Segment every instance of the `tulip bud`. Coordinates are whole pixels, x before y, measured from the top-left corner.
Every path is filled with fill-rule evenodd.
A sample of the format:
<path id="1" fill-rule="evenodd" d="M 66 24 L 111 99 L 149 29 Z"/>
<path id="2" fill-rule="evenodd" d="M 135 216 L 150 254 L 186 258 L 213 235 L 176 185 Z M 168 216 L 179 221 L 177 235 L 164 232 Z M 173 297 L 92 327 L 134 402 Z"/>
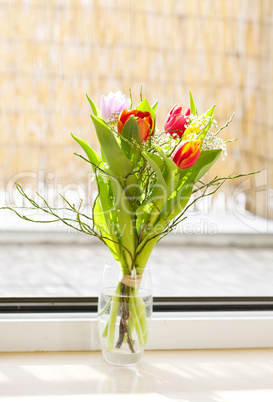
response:
<path id="1" fill-rule="evenodd" d="M 200 155 L 201 151 L 201 145 L 202 141 L 200 140 L 191 140 L 182 144 L 182 143 L 177 146 L 172 155 L 172 159 L 175 163 L 180 169 L 185 169 L 190 167 L 193 166 L 198 159 Z"/>
<path id="2" fill-rule="evenodd" d="M 115 120 L 115 116 L 117 118 L 122 110 L 126 109 L 131 106 L 130 105 L 130 99 L 126 99 L 125 95 L 124 95 L 119 91 L 115 93 L 111 92 L 106 96 L 102 95 L 101 99 L 100 108 L 101 113 L 102 117 L 105 121 L 110 119 L 111 120 Z"/>
<path id="3" fill-rule="evenodd" d="M 140 134 L 140 137 L 141 141 L 146 141 L 148 140 L 150 135 L 153 135 L 154 131 L 154 121 L 150 113 L 149 112 L 145 112 L 138 110 L 133 110 L 129 111 L 127 110 L 123 110 L 120 114 L 118 121 L 118 132 L 121 134 L 123 128 L 126 122 L 131 116 L 135 116 L 138 126 Z"/>
<path id="4" fill-rule="evenodd" d="M 177 104 L 169 111 L 166 120 L 164 127 L 164 130 L 173 136 L 177 135 L 181 138 L 188 124 L 188 117 L 190 114 L 190 109 L 186 107 L 182 107 L 181 105 Z"/>

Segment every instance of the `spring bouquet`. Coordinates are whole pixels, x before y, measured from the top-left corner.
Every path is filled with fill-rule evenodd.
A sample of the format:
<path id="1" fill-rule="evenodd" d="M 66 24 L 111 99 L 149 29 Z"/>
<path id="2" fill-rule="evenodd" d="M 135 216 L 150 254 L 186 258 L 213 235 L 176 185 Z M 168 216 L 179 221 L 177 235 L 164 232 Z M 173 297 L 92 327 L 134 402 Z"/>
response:
<path id="1" fill-rule="evenodd" d="M 77 230 L 100 239 L 110 250 L 120 269 L 120 278 L 114 291 L 100 307 L 99 315 L 107 314 L 101 333 L 105 341 L 105 350 L 112 351 L 120 349 L 126 343 L 132 355 L 146 343 L 148 334 L 147 313 L 143 299 L 138 293 L 147 262 L 152 251 L 157 242 L 173 230 L 185 219 L 188 208 L 199 199 L 215 193 L 226 180 L 242 176 L 216 177 L 207 183 L 201 180 L 220 156 L 226 156 L 226 143 L 219 136 L 220 131 L 227 126 L 232 118 L 221 128 L 216 129 L 214 106 L 199 116 L 191 92 L 188 108 L 177 104 L 167 114 L 163 133 L 156 130 L 156 118 L 157 102 L 152 105 L 140 95 L 140 103 L 133 108 L 131 93 L 128 99 L 119 92 L 111 93 L 106 97 L 102 96 L 100 108 L 87 96 L 92 111 L 91 118 L 95 128 L 100 148 L 100 155 L 84 140 L 72 135 L 84 152 L 83 156 L 76 154 L 87 162 L 92 170 L 97 189 L 96 196 L 92 204 L 92 214 L 88 215 L 81 210 L 81 204 L 76 206 L 65 199 L 66 207 L 61 210 L 50 207 L 46 200 L 40 195 L 41 204 L 29 198 L 20 185 L 16 184 L 18 190 L 31 203 L 31 207 L 41 210 L 52 216 L 51 222 L 60 220 L 67 225 Z M 32 220 L 16 210 L 14 211 L 23 219 Z M 69 216 L 65 216 L 65 211 L 69 211 Z"/>

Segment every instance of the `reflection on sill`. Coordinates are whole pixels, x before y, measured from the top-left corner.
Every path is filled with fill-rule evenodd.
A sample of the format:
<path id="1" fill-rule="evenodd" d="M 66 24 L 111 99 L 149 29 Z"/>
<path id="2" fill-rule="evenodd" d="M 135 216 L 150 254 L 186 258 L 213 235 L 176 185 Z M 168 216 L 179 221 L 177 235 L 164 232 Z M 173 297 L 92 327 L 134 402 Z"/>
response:
<path id="1" fill-rule="evenodd" d="M 272 376 L 273 349 L 254 350 L 176 351 L 146 351 L 140 363 L 135 367 L 131 368 L 112 366 L 105 363 L 100 352 L 54 353 L 46 353 L 2 354 L 0 361 L 1 374 L 0 381 L 2 398 L 7 397 L 9 401 L 15 402 L 24 400 L 37 402 L 49 400 L 58 401 L 77 401 L 104 400 L 135 401 L 142 397 L 149 399 L 154 395 L 158 401 L 183 400 L 191 401 L 202 400 L 211 401 L 222 400 L 235 402 L 245 400 L 252 402 L 259 400 L 266 402 L 273 401 Z"/>

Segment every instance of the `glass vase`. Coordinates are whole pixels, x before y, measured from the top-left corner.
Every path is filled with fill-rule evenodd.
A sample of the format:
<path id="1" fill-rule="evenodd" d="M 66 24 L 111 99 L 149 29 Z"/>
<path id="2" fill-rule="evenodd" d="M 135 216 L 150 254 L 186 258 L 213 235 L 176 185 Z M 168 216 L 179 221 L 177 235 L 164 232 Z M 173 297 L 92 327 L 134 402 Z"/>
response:
<path id="1" fill-rule="evenodd" d="M 108 264 L 104 268 L 98 306 L 98 318 L 100 339 L 103 357 L 108 363 L 116 365 L 131 366 L 137 364 L 142 357 L 148 337 L 148 329 L 152 314 L 152 293 L 150 272 L 149 268 L 132 270 L 130 274 L 122 272 L 118 264 Z"/>

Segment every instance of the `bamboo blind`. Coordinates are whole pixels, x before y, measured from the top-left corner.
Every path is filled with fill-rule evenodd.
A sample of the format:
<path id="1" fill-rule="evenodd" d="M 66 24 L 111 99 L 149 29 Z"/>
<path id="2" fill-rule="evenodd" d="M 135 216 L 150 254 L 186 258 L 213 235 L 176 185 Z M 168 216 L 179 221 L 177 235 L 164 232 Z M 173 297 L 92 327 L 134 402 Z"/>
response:
<path id="1" fill-rule="evenodd" d="M 226 183 L 223 189 L 226 199 L 233 200 L 236 194 L 242 190 L 246 196 L 246 207 L 256 214 L 273 218 L 272 192 L 273 186 L 273 127 L 271 116 L 273 109 L 273 0 L 137 0 L 0 0 L 0 58 L 1 62 L 0 73 L 0 146 L 0 188 L 9 190 L 11 182 L 20 179 L 36 186 L 45 183 L 56 191 L 80 182 L 84 188 L 89 185 L 88 166 L 72 153 L 81 151 L 69 135 L 70 131 L 95 145 L 96 139 L 89 115 L 90 111 L 85 92 L 99 105 L 101 94 L 119 90 L 127 94 L 131 87 L 135 106 L 139 100 L 140 86 L 150 102 L 159 101 L 157 127 L 162 130 L 167 111 L 176 103 L 188 104 L 188 90 L 192 91 L 200 112 L 205 112 L 212 104 L 216 104 L 216 115 L 219 125 L 224 124 L 235 110 L 236 116 L 232 123 L 223 133 L 224 139 L 237 137 L 240 141 L 229 144 L 226 161 L 218 161 L 211 175 L 219 175 L 257 170 L 263 170 L 261 174 L 244 182 Z"/>

